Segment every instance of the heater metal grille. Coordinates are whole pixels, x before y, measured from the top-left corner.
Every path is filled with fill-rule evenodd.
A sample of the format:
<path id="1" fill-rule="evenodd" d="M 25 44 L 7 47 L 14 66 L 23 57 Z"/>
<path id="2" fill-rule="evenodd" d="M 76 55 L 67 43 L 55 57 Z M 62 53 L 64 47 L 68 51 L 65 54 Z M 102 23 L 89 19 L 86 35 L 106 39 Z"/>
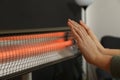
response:
<path id="1" fill-rule="evenodd" d="M 73 38 L 69 35 L 67 39 L 65 39 L 66 35 L 66 32 L 52 32 L 52 33 L 34 34 L 23 35 L 15 36 L 17 35 L 7 36 L 3 37 L 5 36 L 0 37 L 0 77 L 1 77 L 15 73 L 21 71 L 41 65 L 58 60 L 69 56 L 73 56 L 74 54 L 70 51 L 72 48 L 73 43 L 72 39 Z"/>

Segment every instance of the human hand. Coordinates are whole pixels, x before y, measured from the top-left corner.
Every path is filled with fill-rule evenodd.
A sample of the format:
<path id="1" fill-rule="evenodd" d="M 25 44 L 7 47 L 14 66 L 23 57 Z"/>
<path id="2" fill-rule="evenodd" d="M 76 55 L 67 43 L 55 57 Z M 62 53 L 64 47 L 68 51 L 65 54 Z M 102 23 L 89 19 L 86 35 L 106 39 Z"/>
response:
<path id="1" fill-rule="evenodd" d="M 93 32 L 84 22 L 80 21 L 81 28 L 82 26 L 86 31 L 87 33 L 95 43 L 98 49 L 102 54 L 106 54 L 107 49 L 104 48 L 99 41 Z"/>
<path id="2" fill-rule="evenodd" d="M 78 46 L 80 50 L 85 58 L 89 63 L 94 64 L 96 63 L 96 58 L 97 60 L 99 56 L 100 58 L 101 54 L 100 51 L 99 51 L 97 46 L 95 42 L 93 37 L 95 36 L 91 35 L 92 34 L 87 31 L 88 30 L 87 27 L 81 27 L 83 26 L 74 21 L 69 19 L 68 21 L 68 25 L 69 25 L 74 36 L 77 41 Z"/>
<path id="3" fill-rule="evenodd" d="M 88 62 L 97 66 L 102 69 L 107 70 L 105 71 L 110 72 L 110 65 L 112 57 L 113 56 L 108 55 L 104 55 L 104 53 L 102 52 L 105 52 L 100 50 L 102 50 L 102 48 L 104 49 L 104 47 L 103 47 L 102 46 L 99 42 L 96 37 L 91 30 L 86 27 L 86 25 L 84 25 L 84 24 L 80 22 L 80 24 L 78 24 L 78 23 L 74 21 L 69 19 L 68 22 L 68 26 L 70 27 L 73 34 L 73 35 L 77 41 L 78 46 L 83 55 L 87 61 Z"/>
<path id="4" fill-rule="evenodd" d="M 82 26 L 86 31 L 87 33 L 95 43 L 97 47 L 100 52 L 101 53 L 107 55 L 120 55 L 120 49 L 112 49 L 104 48 L 99 41 L 93 32 L 84 22 L 80 21 L 81 28 Z"/>

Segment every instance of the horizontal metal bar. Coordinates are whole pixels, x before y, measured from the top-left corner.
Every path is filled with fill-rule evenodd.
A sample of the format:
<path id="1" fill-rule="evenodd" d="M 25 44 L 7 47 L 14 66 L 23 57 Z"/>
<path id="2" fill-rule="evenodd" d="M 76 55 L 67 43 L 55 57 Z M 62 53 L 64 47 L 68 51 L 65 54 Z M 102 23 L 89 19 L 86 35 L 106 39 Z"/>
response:
<path id="1" fill-rule="evenodd" d="M 0 30 L 0 35 L 11 34 L 18 34 L 31 33 L 42 33 L 51 32 L 64 31 L 69 31 L 70 30 L 69 27 L 48 27 L 50 28 L 46 28 L 32 29 L 28 29 L 14 30 L 3 30 L 5 31 L 1 30 L 3 31 Z"/>

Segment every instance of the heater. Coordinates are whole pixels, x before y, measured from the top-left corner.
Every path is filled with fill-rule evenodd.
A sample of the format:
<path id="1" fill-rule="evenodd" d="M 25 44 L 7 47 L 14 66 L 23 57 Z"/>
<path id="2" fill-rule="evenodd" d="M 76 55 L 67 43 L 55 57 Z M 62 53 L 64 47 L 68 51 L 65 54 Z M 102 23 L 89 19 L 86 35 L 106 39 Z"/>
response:
<path id="1" fill-rule="evenodd" d="M 37 76 L 38 74 L 41 78 L 45 74 L 50 72 L 44 71 L 40 76 L 40 72 L 46 68 L 53 66 L 55 70 L 54 76 L 55 77 L 51 76 L 53 79 L 51 80 L 55 80 L 56 79 L 55 78 L 59 78 L 58 75 L 59 73 L 61 76 L 61 70 L 63 69 L 67 72 L 69 76 L 69 73 L 74 74 L 78 71 L 79 71 L 79 73 L 75 75 L 70 75 L 77 80 L 78 76 L 79 75 L 81 79 L 81 70 L 77 68 L 81 68 L 81 63 L 79 67 L 77 67 L 76 63 L 79 56 L 81 60 L 81 56 L 82 55 L 78 54 L 76 43 L 74 41 L 71 33 L 69 27 L 67 27 L 67 22 L 68 18 L 75 18 L 75 16 L 71 12 L 68 7 L 67 4 L 73 0 L 21 0 L 11 0 L 13 1 L 6 0 L 2 0 L 0 3 L 0 11 L 1 9 L 0 18 L 0 80 L 31 80 L 24 77 L 32 77 L 33 77 L 33 80 L 38 80 Z M 66 68 L 70 70 L 65 69 L 63 63 L 69 64 L 69 60 L 71 60 L 69 68 Z M 18 77 L 25 76 L 23 77 L 26 79 L 18 79 Z M 49 77 L 49 76 L 49 75 L 45 75 L 45 78 Z M 60 64 L 60 70 L 59 69 L 58 64 Z M 52 72 L 52 69 L 47 70 Z M 70 78 L 69 77 L 64 79 L 70 79 Z M 29 73 L 33 75 L 31 75 L 27 74 Z M 67 74 L 64 74 L 63 77 Z M 42 80 L 42 78 L 39 79 Z M 71 80 L 73 80 L 72 77 Z M 46 80 L 48 79 L 43 79 Z"/>
<path id="2" fill-rule="evenodd" d="M 38 30 L 34 32 L 32 32 L 26 31 L 25 33 L 19 32 L 17 30 L 17 34 L 16 32 L 9 33 L 11 32 L 6 33 L 2 32 L 2 34 L 0 34 L 0 68 L 0 78 L 3 79 L 7 77 L 5 76 L 12 76 L 16 74 L 17 73 L 25 73 L 26 70 L 31 71 L 35 70 L 36 67 L 41 67 L 41 66 L 55 63 L 60 62 L 60 61 L 68 58 L 72 58 L 74 55 L 73 45 L 74 45 L 73 37 L 72 37 L 71 33 L 64 28 L 64 30 L 59 31 L 55 30 L 55 33 L 53 29 L 52 28 L 52 32 L 47 32 L 41 31 L 39 32 Z M 41 30 L 43 30 L 42 28 Z M 45 30 L 47 30 L 46 28 Z M 50 29 L 48 30 L 50 31 Z"/>

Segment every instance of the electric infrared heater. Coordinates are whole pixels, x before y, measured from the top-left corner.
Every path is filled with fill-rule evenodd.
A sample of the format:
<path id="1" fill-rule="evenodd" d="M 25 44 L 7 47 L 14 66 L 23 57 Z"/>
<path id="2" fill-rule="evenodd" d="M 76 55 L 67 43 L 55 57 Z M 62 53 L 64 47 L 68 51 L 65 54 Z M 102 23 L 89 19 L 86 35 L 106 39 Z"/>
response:
<path id="1" fill-rule="evenodd" d="M 40 68 L 44 68 L 46 66 L 61 62 L 72 58 L 76 56 L 77 50 L 76 46 L 71 33 L 69 27 L 67 27 L 67 20 L 68 18 L 72 18 L 74 17 L 71 13 L 67 5 L 68 0 L 63 1 L 63 0 L 17 0 L 10 0 L 12 1 L 7 0 L 4 0 L 0 1 L 0 11 L 1 9 L 0 16 L 0 80 L 8 79 L 15 76 L 25 74 L 31 72 Z M 15 80 L 13 79 L 12 79 L 10 80 Z"/>
<path id="2" fill-rule="evenodd" d="M 16 34 L 6 35 L 4 33 L 4 37 L 3 35 L 1 35 L 0 40 L 0 73 L 0 77 L 12 74 L 18 72 L 22 71 L 42 65 L 47 63 L 56 61 L 57 60 L 64 59 L 62 58 L 73 56 L 72 52 L 72 47 L 74 43 L 73 39 L 70 35 L 70 32 L 62 31 L 58 31 L 56 32 L 38 33 L 32 33 L 26 34 L 28 33 L 18 35 L 16 32 Z"/>

